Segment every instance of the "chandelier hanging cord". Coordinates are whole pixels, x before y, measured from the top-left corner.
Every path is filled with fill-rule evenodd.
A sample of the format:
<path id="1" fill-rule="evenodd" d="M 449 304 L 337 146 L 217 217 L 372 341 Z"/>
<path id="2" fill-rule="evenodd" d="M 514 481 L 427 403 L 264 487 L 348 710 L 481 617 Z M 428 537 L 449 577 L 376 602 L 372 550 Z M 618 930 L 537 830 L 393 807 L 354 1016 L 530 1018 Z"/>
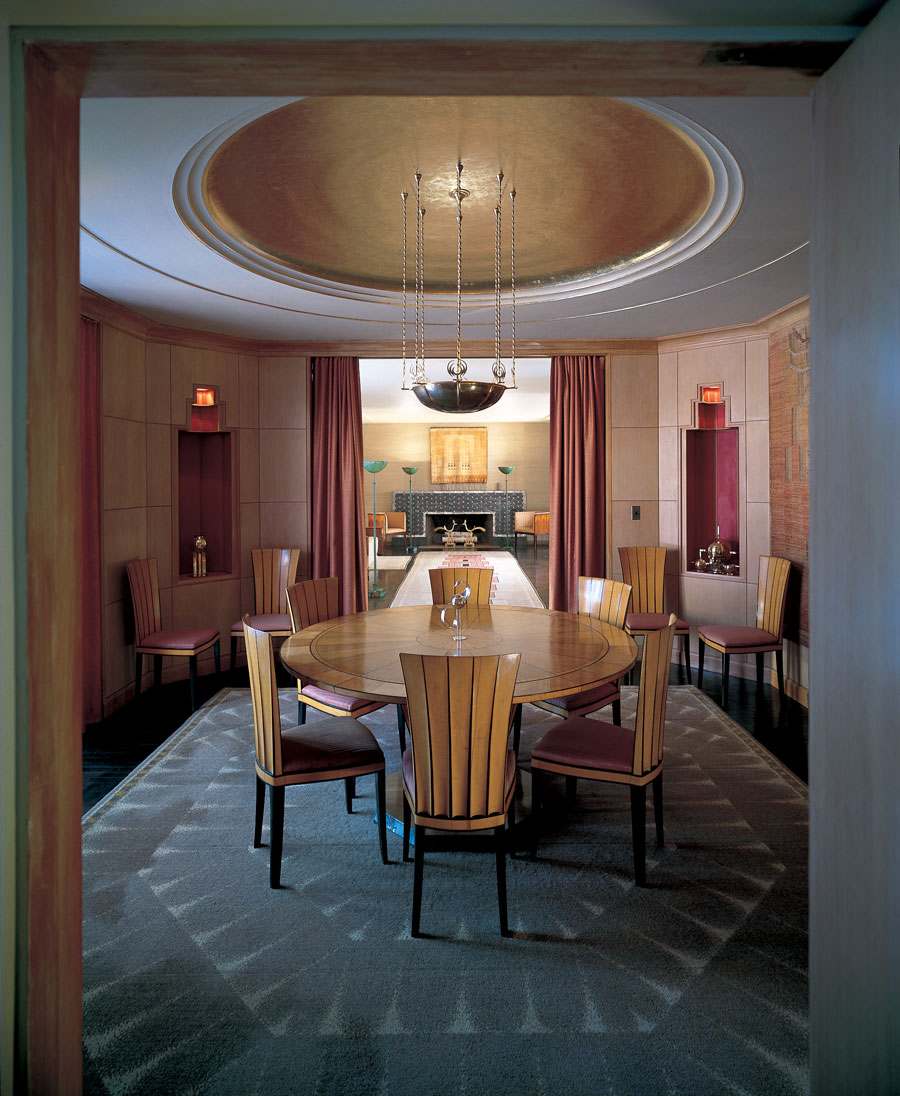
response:
<path id="1" fill-rule="evenodd" d="M 408 391 L 407 340 L 407 281 L 408 259 L 408 211 L 407 207 L 408 191 L 401 191 L 402 211 L 402 319 L 401 330 L 402 352 L 402 391 Z"/>
<path id="2" fill-rule="evenodd" d="M 511 288 L 511 382 L 510 387 L 517 389 L 516 370 L 516 338 L 517 334 L 516 327 L 516 190 L 512 189 L 510 193 L 510 266 Z"/>
<path id="3" fill-rule="evenodd" d="M 457 163 L 456 178 L 456 186 L 452 194 L 456 201 L 457 215 L 457 238 L 456 261 L 457 286 L 456 349 L 456 357 L 455 362 L 448 364 L 448 373 L 454 377 L 458 386 L 467 370 L 467 365 L 462 358 L 462 339 L 461 335 L 462 323 L 462 205 L 463 199 L 468 196 L 468 192 L 462 189 L 462 177 L 463 165 L 461 161 Z"/>
<path id="4" fill-rule="evenodd" d="M 497 176 L 498 191 L 495 209 L 495 347 L 495 358 L 492 371 L 497 383 L 505 383 L 506 367 L 502 360 L 501 349 L 501 329 L 502 325 L 501 302 L 502 256 L 502 223 L 503 173 L 501 170 Z"/>

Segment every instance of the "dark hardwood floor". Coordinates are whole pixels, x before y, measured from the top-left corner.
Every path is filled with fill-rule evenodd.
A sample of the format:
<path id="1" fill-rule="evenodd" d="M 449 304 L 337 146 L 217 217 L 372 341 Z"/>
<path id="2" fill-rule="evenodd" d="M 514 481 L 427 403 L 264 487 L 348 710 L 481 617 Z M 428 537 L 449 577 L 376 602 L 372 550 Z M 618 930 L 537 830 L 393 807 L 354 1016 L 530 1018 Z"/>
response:
<path id="1" fill-rule="evenodd" d="M 186 680 L 149 690 L 109 718 L 86 728 L 83 741 L 83 806 L 85 811 L 107 794 L 187 719 L 191 711 Z M 780 699 L 776 690 L 767 685 L 758 687 L 754 681 L 732 676 L 726 712 L 802 780 L 807 781 L 808 718 L 806 709 L 789 698 Z M 548 597 L 549 553 L 545 543 L 535 549 L 521 540 L 518 560 L 546 605 Z M 198 679 L 198 703 L 203 703 L 223 687 L 247 685 L 245 672 L 242 668 L 233 675 L 227 672 Z M 370 609 L 388 607 L 406 572 L 400 570 L 381 571 L 378 578 L 387 591 L 384 600 L 370 599 Z M 713 671 L 718 663 L 708 655 L 702 690 L 716 702 L 720 701 L 721 677 Z M 687 684 L 683 668 L 673 664 L 670 679 L 671 684 Z M 285 687 L 293 683 L 289 676 L 279 668 Z"/>

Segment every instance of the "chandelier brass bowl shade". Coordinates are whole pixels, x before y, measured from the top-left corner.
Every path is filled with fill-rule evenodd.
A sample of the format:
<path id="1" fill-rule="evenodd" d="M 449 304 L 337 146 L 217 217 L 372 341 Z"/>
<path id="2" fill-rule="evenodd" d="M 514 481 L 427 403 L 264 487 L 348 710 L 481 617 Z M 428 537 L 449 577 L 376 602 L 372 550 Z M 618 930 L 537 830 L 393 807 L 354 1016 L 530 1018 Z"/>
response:
<path id="1" fill-rule="evenodd" d="M 450 414 L 471 413 L 485 410 L 498 402 L 506 390 L 506 385 L 497 383 L 482 381 L 436 381 L 412 386 L 412 390 L 421 403 L 430 409 Z"/>

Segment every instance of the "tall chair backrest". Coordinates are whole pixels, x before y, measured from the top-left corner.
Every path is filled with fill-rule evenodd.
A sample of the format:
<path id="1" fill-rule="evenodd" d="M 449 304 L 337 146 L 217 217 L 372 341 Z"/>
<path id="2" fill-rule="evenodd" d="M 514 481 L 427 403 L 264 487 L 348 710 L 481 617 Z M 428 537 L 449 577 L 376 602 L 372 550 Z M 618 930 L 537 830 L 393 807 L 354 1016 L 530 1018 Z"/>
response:
<path id="1" fill-rule="evenodd" d="M 486 606 L 490 604 L 494 568 L 447 567 L 429 569 L 429 575 L 433 605 L 448 605 L 454 594 L 469 586 L 471 591 L 469 604 Z M 460 585 L 458 591 L 453 588 L 458 581 Z"/>
<path id="2" fill-rule="evenodd" d="M 301 581 L 287 587 L 287 603 L 290 616 L 292 629 L 295 633 L 320 622 L 332 619 L 340 615 L 339 600 L 340 587 L 338 577 L 328 577 Z"/>
<path id="3" fill-rule="evenodd" d="M 136 643 L 138 644 L 148 635 L 161 630 L 161 616 L 157 560 L 151 558 L 130 561 L 126 566 L 134 614 Z"/>
<path id="4" fill-rule="evenodd" d="M 629 546 L 618 548 L 624 581 L 632 587 L 632 600 L 631 611 L 635 613 L 661 613 L 665 611 L 664 600 L 666 547 L 643 547 Z"/>
<path id="5" fill-rule="evenodd" d="M 434 656 L 400 653 L 405 684 L 413 746 L 417 815 L 437 818 L 467 820 L 502 815 L 505 809 L 506 773 L 511 708 L 520 659 L 518 654 L 475 656 Z"/>
<path id="6" fill-rule="evenodd" d="M 580 576 L 578 580 L 578 612 L 619 628 L 623 628 L 630 604 L 632 589 L 627 583 L 611 579 Z"/>
<path id="7" fill-rule="evenodd" d="M 788 580 L 790 574 L 791 562 L 786 558 L 761 555 L 759 564 L 756 626 L 776 636 L 778 640 L 782 640 Z"/>
<path id="8" fill-rule="evenodd" d="M 635 719 L 633 769 L 634 774 L 644 774 L 657 766 L 662 759 L 668 683 L 673 639 L 677 619 L 674 614 L 670 614 L 667 627 L 649 633 L 644 640 L 640 680 Z"/>
<path id="9" fill-rule="evenodd" d="M 300 548 L 255 548 L 250 551 L 254 583 L 254 614 L 283 614 L 287 612 L 286 588 L 295 582 L 300 558 Z"/>
<path id="10" fill-rule="evenodd" d="M 252 627 L 249 623 L 249 616 L 244 616 L 243 625 L 253 713 L 255 749 L 257 764 L 265 771 L 273 776 L 281 776 L 283 772 L 282 761 L 280 711 L 272 640 L 267 632 Z"/>

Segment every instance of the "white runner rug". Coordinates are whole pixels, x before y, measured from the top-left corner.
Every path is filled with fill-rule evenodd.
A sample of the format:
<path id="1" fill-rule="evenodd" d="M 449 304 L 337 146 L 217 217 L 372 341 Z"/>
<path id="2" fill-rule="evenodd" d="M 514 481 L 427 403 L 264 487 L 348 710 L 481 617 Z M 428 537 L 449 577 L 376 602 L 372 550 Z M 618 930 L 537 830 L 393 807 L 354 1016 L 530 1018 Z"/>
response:
<path id="1" fill-rule="evenodd" d="M 532 584 L 512 554 L 506 551 L 479 552 L 458 550 L 450 552 L 425 551 L 419 553 L 391 603 L 391 607 L 430 605 L 432 601 L 428 570 L 438 567 L 490 567 L 494 569 L 492 596 L 492 604 L 544 608 L 543 603 Z"/>

